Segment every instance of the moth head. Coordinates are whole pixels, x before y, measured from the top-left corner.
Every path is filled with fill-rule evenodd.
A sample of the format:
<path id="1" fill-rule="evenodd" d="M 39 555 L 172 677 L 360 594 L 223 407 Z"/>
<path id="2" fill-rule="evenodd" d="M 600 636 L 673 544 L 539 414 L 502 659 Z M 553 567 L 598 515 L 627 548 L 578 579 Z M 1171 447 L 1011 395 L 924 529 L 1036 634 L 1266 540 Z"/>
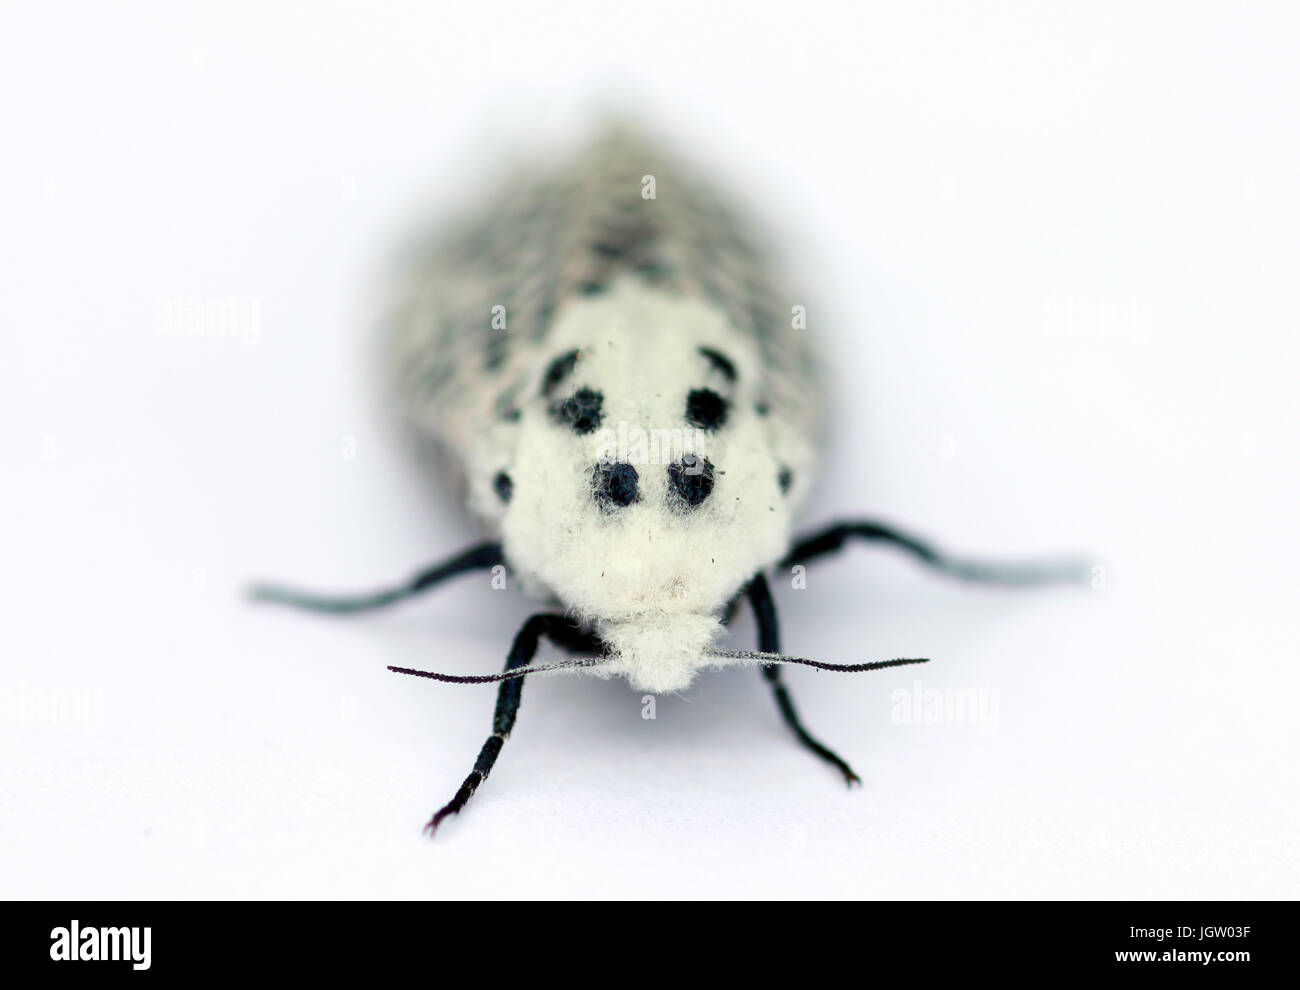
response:
<path id="1" fill-rule="evenodd" d="M 724 631 L 717 617 L 689 612 L 651 612 L 616 621 L 597 622 L 597 632 L 608 647 L 610 660 L 600 668 L 602 673 L 625 676 L 634 690 L 662 694 L 688 688 L 698 670 L 717 663 L 709 654 Z"/>

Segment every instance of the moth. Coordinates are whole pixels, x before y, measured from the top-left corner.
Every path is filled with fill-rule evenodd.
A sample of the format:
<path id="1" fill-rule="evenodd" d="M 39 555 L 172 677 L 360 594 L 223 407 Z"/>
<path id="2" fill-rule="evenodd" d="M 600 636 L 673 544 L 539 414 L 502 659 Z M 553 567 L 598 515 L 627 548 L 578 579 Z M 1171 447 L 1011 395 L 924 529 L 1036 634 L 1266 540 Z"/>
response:
<path id="1" fill-rule="evenodd" d="M 406 421 L 442 455 L 488 538 L 390 590 L 336 599 L 272 585 L 254 588 L 254 598 L 321 612 L 356 613 L 406 600 L 458 575 L 504 566 L 526 592 L 556 605 L 529 618 L 514 637 L 502 673 L 464 676 L 390 666 L 395 672 L 462 684 L 499 683 L 492 730 L 462 786 L 426 823 L 430 835 L 448 815 L 459 813 L 490 773 L 515 723 L 525 676 L 563 668 L 625 678 L 637 692 L 680 692 L 704 668 L 737 663 L 757 664 L 796 740 L 853 784 L 861 782 L 848 763 L 807 730 L 781 677 L 787 663 L 851 673 L 925 661 L 920 658 L 841 664 L 781 654 L 777 612 L 765 574 L 814 561 L 856 540 L 886 543 L 955 578 L 1014 586 L 1078 580 L 1077 564 L 998 564 L 956 559 L 878 520 L 841 521 L 799 539 L 792 534 L 797 512 L 814 482 L 824 415 L 820 366 L 802 308 L 724 195 L 633 128 L 607 128 L 561 168 L 527 168 L 501 185 L 483 207 L 414 251 L 400 280 L 385 341 L 394 392 Z M 722 649 L 725 625 L 743 602 L 754 611 L 758 651 Z M 532 663 L 543 638 L 573 656 L 558 662 Z"/>

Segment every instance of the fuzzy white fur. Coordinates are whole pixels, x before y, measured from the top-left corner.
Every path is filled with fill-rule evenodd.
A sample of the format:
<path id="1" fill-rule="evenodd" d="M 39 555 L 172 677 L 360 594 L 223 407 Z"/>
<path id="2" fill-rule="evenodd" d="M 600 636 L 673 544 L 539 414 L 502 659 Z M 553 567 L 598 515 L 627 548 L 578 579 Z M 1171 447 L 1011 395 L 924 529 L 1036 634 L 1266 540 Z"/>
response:
<path id="1" fill-rule="evenodd" d="M 578 620 L 593 624 L 614 658 L 592 672 L 625 675 L 636 690 L 659 692 L 685 689 L 698 669 L 717 663 L 705 655 L 721 632 L 720 611 L 756 572 L 778 560 L 789 544 L 789 508 L 776 480 L 782 464 L 771 449 L 770 424 L 754 411 L 755 384 L 763 380 L 752 343 L 705 303 L 655 292 L 629 280 L 618 281 L 605 296 L 577 300 L 558 317 L 536 376 L 554 356 L 578 348 L 581 360 L 556 395 L 559 399 L 584 385 L 604 395 L 604 419 L 601 430 L 581 436 L 554 421 L 540 395 L 524 405 L 510 460 L 515 494 L 502 509 L 489 488 L 501 458 L 485 444 L 477 448 L 481 463 L 470 465 L 474 502 L 504 513 L 499 522 L 506 556 L 530 590 L 554 594 Z M 634 442 L 653 430 L 682 432 L 688 391 L 708 386 L 732 399 L 726 426 L 717 432 L 692 431 L 696 451 L 715 465 L 716 480 L 712 495 L 692 511 L 673 505 L 667 468 L 681 453 Z M 614 458 L 632 463 L 639 475 L 639 500 L 626 507 L 603 511 L 592 497 L 592 470 L 620 435 L 633 439 Z M 716 348 L 734 361 L 739 378 L 733 388 L 698 351 L 701 346 Z M 809 467 L 811 448 L 798 457 L 788 466 L 801 473 Z"/>

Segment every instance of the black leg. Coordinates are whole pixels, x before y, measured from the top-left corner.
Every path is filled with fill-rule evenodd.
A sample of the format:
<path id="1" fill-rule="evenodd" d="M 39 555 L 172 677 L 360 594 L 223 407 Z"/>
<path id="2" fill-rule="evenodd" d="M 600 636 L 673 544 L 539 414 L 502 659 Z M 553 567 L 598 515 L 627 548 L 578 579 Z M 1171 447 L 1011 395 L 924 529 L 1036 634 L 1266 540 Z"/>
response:
<path id="1" fill-rule="evenodd" d="M 770 685 L 784 720 L 804 746 L 822 759 L 838 768 L 849 786 L 862 782 L 846 761 L 811 735 L 802 724 L 789 693 L 783 682 L 780 664 L 763 664 L 762 674 Z M 758 627 L 760 650 L 766 653 L 780 653 L 779 628 L 773 600 L 765 577 L 760 573 L 747 585 L 746 592 L 753 609 Z"/>
<path id="2" fill-rule="evenodd" d="M 492 734 L 483 745 L 473 768 L 451 801 L 435 813 L 424 828 L 431 836 L 445 817 L 459 813 L 491 771 L 517 717 L 525 676 L 500 682 L 494 717 Z M 599 640 L 576 628 L 564 615 L 540 613 L 530 617 L 519 631 L 511 647 L 505 666 L 506 672 L 527 665 L 533 658 L 543 635 L 562 646 L 570 646 L 587 651 L 599 651 Z"/>
<path id="3" fill-rule="evenodd" d="M 433 587 L 454 576 L 474 570 L 484 570 L 504 563 L 500 543 L 486 543 L 471 548 L 451 559 L 427 569 L 397 588 L 358 596 L 340 597 L 325 597 L 273 585 L 258 585 L 251 588 L 250 595 L 254 600 L 272 602 L 312 611 L 340 614 L 358 612 L 382 607 L 414 596 Z"/>
<path id="4" fill-rule="evenodd" d="M 787 567 L 804 563 L 837 551 L 850 539 L 887 542 L 898 546 L 929 566 L 958 579 L 1013 586 L 1026 586 L 1059 583 L 1083 583 L 1087 577 L 1087 567 L 1079 561 L 1000 563 L 958 559 L 947 555 L 920 540 L 885 525 L 869 521 L 837 523 L 796 544 L 782 564 Z"/>
<path id="5" fill-rule="evenodd" d="M 725 607 L 721 621 L 723 625 L 729 626 L 738 612 L 741 598 L 739 595 L 730 600 Z"/>

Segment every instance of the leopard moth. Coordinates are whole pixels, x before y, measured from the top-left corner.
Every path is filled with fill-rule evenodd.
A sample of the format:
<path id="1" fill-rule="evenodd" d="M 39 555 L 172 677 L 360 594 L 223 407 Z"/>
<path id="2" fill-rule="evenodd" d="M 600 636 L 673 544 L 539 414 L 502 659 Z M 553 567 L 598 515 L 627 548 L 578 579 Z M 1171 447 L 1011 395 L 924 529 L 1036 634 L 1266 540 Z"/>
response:
<path id="1" fill-rule="evenodd" d="M 1014 585 L 1080 580 L 1080 567 L 1069 563 L 992 564 L 954 558 L 878 520 L 843 521 L 796 540 L 791 525 L 814 480 L 824 410 L 813 336 L 799 325 L 799 307 L 723 196 L 637 130 L 621 125 L 607 128 L 560 169 L 523 171 L 504 182 L 483 208 L 414 252 L 401 279 L 384 341 L 394 394 L 410 427 L 440 453 L 488 538 L 392 589 L 354 597 L 324 597 L 275 585 L 254 587 L 253 598 L 322 612 L 353 613 L 400 602 L 459 574 L 504 566 L 527 592 L 554 605 L 524 622 L 499 674 L 455 675 L 392 666 L 393 671 L 454 683 L 498 683 L 493 729 L 464 783 L 426 824 L 430 835 L 447 816 L 459 812 L 490 773 L 515 722 L 526 675 L 564 669 L 625 678 L 638 693 L 684 690 L 702 668 L 753 662 L 770 685 L 781 716 L 801 745 L 838 770 L 847 784 L 861 783 L 847 762 L 807 731 L 781 676 L 785 663 L 853 673 L 924 661 L 916 658 L 841 665 L 781 654 L 776 610 L 765 573 L 813 561 L 856 539 L 889 543 L 954 578 Z M 742 602 L 753 608 L 759 640 L 757 651 L 722 649 L 725 626 Z M 569 660 L 533 664 L 542 638 L 573 655 Z"/>

